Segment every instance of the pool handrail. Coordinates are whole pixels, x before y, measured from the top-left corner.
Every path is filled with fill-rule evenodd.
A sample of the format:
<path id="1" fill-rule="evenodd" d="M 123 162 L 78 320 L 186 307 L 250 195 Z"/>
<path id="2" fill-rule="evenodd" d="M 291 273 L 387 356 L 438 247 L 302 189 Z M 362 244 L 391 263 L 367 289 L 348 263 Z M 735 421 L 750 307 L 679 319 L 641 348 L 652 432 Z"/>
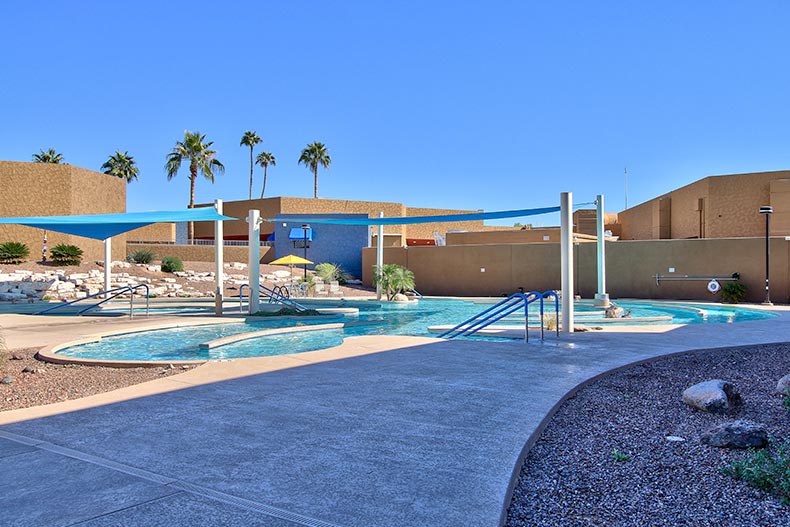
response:
<path id="1" fill-rule="evenodd" d="M 35 315 L 40 315 L 73 305 L 77 303 L 104 295 L 108 297 L 99 302 L 91 305 L 77 312 L 77 315 L 81 315 L 86 312 L 96 308 L 105 303 L 125 293 L 130 293 L 130 310 L 129 315 L 132 319 L 134 310 L 133 305 L 135 291 L 140 288 L 145 288 L 146 308 L 146 316 L 150 316 L 150 287 L 146 284 L 140 284 L 133 286 L 127 285 L 103 291 L 81 298 L 68 302 L 56 305 L 33 313 Z"/>
<path id="2" fill-rule="evenodd" d="M 272 302 L 280 303 L 298 311 L 307 311 L 306 307 L 277 292 L 277 286 L 274 290 L 260 284 L 259 289 L 262 294 Z M 244 288 L 250 289 L 249 284 L 244 283 L 239 288 L 239 311 L 243 310 L 242 305 Z"/>
<path id="3" fill-rule="evenodd" d="M 556 334 L 559 338 L 559 326 L 560 322 L 559 317 L 559 296 L 556 291 L 552 290 L 542 292 L 540 299 L 540 306 L 541 328 L 541 338 L 543 341 L 544 333 L 544 323 L 543 319 L 544 315 L 544 299 L 550 296 L 554 296 L 555 312 L 555 328 Z"/>
<path id="4" fill-rule="evenodd" d="M 525 312 L 525 342 L 529 342 L 528 326 L 529 322 L 529 304 L 539 300 L 541 341 L 544 337 L 544 299 L 554 295 L 555 305 L 555 328 L 559 337 L 559 301 L 557 293 L 552 290 L 543 292 L 533 291 L 525 293 L 516 293 L 455 326 L 439 335 L 439 338 L 451 339 L 460 336 L 471 335 L 522 308 Z"/>
<path id="5" fill-rule="evenodd" d="M 529 315 L 527 306 L 540 298 L 540 293 L 534 292 L 527 293 L 516 293 L 464 321 L 452 328 L 439 335 L 439 338 L 453 338 L 466 335 L 471 335 L 523 307 L 525 310 L 525 341 L 528 342 L 528 319 Z"/>

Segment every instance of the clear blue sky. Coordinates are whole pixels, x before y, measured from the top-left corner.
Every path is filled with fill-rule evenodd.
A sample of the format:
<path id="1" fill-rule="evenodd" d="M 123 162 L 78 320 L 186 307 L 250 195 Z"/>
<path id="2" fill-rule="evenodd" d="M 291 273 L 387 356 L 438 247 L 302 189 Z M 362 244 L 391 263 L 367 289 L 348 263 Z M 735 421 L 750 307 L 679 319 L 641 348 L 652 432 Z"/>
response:
<path id="1" fill-rule="evenodd" d="M 620 211 L 624 204 L 623 168 L 628 166 L 630 206 L 708 175 L 790 168 L 790 69 L 787 36 L 790 6 L 786 1 L 538 2 L 405 1 L 386 3 L 365 1 L 233 2 L 64 2 L 7 2 L 2 10 L 0 159 L 28 161 L 41 148 L 55 147 L 71 164 L 97 170 L 115 149 L 128 150 L 140 164 L 140 180 L 128 186 L 128 211 L 182 208 L 189 202 L 187 170 L 168 183 L 163 168 L 166 154 L 188 129 L 208 134 L 228 172 L 213 184 L 201 179 L 197 185 L 197 202 L 248 197 L 249 150 L 238 145 L 244 130 L 256 130 L 279 163 L 270 169 L 267 195 L 312 196 L 312 175 L 296 161 L 307 142 L 324 141 L 334 161 L 329 171 L 319 174 L 319 196 L 328 198 L 400 201 L 409 205 L 495 210 L 556 205 L 560 191 L 573 191 L 576 202 L 589 201 L 599 192 L 607 196 L 608 210 Z M 256 167 L 255 192 L 260 193 L 262 170 Z"/>

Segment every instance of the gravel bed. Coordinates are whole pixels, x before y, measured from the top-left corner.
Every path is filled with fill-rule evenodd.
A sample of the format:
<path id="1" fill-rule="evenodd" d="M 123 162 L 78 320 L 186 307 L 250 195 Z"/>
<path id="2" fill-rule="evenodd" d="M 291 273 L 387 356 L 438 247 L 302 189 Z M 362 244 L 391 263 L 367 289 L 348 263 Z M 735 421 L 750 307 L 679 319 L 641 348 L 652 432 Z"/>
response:
<path id="1" fill-rule="evenodd" d="M 69 364 L 63 365 L 49 363 L 37 360 L 34 356 L 40 348 L 25 348 L 7 352 L 0 351 L 0 379 L 10 375 L 15 380 L 9 384 L 0 384 L 0 411 L 31 407 L 84 397 L 184 372 L 181 367 L 127 368 L 115 368 Z M 34 372 L 22 372 L 27 367 L 33 368 Z M 12 356 L 20 357 L 15 361 Z"/>
<path id="2" fill-rule="evenodd" d="M 790 438 L 790 414 L 783 408 L 781 396 L 774 393 L 778 379 L 790 372 L 790 343 L 709 350 L 661 359 L 610 375 L 582 389 L 559 409 L 527 456 L 513 494 L 506 525 L 510 527 L 639 526 L 706 526 L 769 527 L 790 526 L 790 507 L 782 505 L 779 500 L 721 473 L 720 469 L 746 456 L 746 451 L 717 449 L 700 443 L 700 436 L 707 430 L 731 419 L 748 419 L 765 424 L 773 441 Z M 713 415 L 692 409 L 681 401 L 681 391 L 696 383 L 716 378 L 730 380 L 743 398 L 743 404 L 727 416 Z M 615 461 L 614 449 L 630 457 L 628 461 Z M 671 435 L 686 438 L 684 442 L 671 442 L 664 439 Z"/>

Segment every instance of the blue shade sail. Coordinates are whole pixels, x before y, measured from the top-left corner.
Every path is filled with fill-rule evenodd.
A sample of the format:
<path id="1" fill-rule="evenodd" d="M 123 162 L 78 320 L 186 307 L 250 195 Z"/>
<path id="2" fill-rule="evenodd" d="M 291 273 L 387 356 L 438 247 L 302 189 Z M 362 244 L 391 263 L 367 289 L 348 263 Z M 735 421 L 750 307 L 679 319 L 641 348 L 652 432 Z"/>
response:
<path id="1" fill-rule="evenodd" d="M 330 224 L 343 225 L 397 225 L 425 223 L 447 222 L 477 220 L 486 220 L 522 217 L 556 212 L 560 211 L 560 206 L 540 208 L 513 210 L 493 212 L 480 212 L 444 215 L 373 218 L 324 218 L 289 216 L 286 221 L 296 223 Z M 272 218 L 264 220 L 271 222 L 284 220 L 281 218 Z"/>
<path id="2" fill-rule="evenodd" d="M 138 212 L 88 215 L 0 218 L 0 224 L 14 224 L 26 226 L 101 240 L 155 223 L 207 221 L 232 221 L 237 219 L 217 213 L 213 206 L 173 211 Z"/>

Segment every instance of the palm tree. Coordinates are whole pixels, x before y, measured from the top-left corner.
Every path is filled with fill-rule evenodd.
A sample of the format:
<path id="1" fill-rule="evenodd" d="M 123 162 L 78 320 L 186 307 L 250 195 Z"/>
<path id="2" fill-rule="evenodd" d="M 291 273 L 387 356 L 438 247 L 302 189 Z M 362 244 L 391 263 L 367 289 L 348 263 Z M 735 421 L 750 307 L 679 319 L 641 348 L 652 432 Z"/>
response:
<path id="1" fill-rule="evenodd" d="M 263 140 L 258 136 L 256 132 L 252 131 L 246 131 L 243 136 L 240 142 L 240 146 L 249 146 L 250 150 L 250 174 L 249 197 L 250 201 L 252 199 L 253 181 L 253 169 L 254 165 L 253 160 L 253 150 L 255 145 L 263 142 Z"/>
<path id="2" fill-rule="evenodd" d="M 384 264 L 380 267 L 375 265 L 374 272 L 374 283 L 379 286 L 379 283 L 386 293 L 387 300 L 392 300 L 396 294 L 403 293 L 413 290 L 415 286 L 414 273 L 408 269 L 402 266 L 395 264 Z"/>
<path id="3" fill-rule="evenodd" d="M 256 159 L 256 163 L 264 169 L 263 187 L 262 188 L 261 199 L 263 199 L 267 180 L 267 169 L 269 165 L 276 166 L 276 158 L 271 152 L 263 152 L 259 153 Z"/>
<path id="4" fill-rule="evenodd" d="M 321 165 L 324 169 L 328 169 L 332 161 L 327 149 L 323 143 L 318 142 L 309 143 L 306 148 L 302 150 L 298 163 L 303 164 L 313 172 L 314 176 L 314 198 L 317 198 L 318 190 L 318 166 Z"/>
<path id="5" fill-rule="evenodd" d="M 214 142 L 204 142 L 206 136 L 197 132 L 184 131 L 184 141 L 177 141 L 172 151 L 168 153 L 165 168 L 168 180 L 173 179 L 179 170 L 183 161 L 187 160 L 189 164 L 190 178 L 190 193 L 189 208 L 194 208 L 195 186 L 198 172 L 202 173 L 204 177 L 213 183 L 215 175 L 224 174 L 225 166 L 215 158 L 217 152 L 210 148 Z M 188 232 L 189 239 L 193 238 L 194 225 L 190 221 Z"/>
<path id="6" fill-rule="evenodd" d="M 106 162 L 101 167 L 103 173 L 123 179 L 128 183 L 138 179 L 139 171 L 135 160 L 128 154 L 128 150 L 121 154 L 120 150 L 116 150 L 116 153 L 110 156 Z"/>
<path id="7" fill-rule="evenodd" d="M 56 152 L 54 148 L 49 148 L 46 152 L 42 149 L 40 149 L 40 153 L 34 154 L 32 155 L 33 162 L 40 163 L 60 164 L 64 162 L 64 158 L 62 154 Z"/>

